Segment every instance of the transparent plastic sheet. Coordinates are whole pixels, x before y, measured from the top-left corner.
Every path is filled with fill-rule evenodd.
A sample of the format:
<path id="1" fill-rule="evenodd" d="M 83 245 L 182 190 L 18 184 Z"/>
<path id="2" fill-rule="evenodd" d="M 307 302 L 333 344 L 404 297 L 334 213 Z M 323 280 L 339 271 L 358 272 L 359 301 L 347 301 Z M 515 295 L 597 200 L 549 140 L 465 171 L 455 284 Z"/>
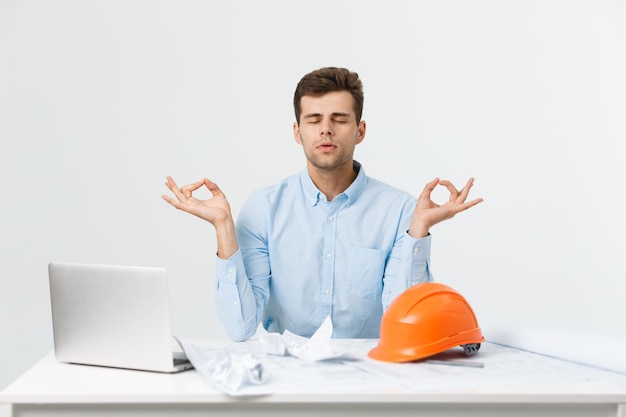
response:
<path id="1" fill-rule="evenodd" d="M 217 349 L 212 351 L 210 356 L 206 354 L 206 350 L 202 351 L 192 344 L 183 343 L 183 347 L 187 356 L 194 366 L 197 371 L 217 389 L 231 395 L 236 395 L 243 387 L 262 384 L 265 380 L 264 368 L 260 359 L 256 356 L 250 353 L 241 353 L 231 352 L 225 349 Z"/>
<path id="2" fill-rule="evenodd" d="M 208 370 L 215 381 L 231 390 L 237 390 L 246 385 L 250 384 L 254 385 L 263 383 L 263 366 L 260 359 L 251 354 L 236 354 L 224 351 L 209 360 L 206 365 Z"/>
<path id="3" fill-rule="evenodd" d="M 330 344 L 333 328 L 331 320 L 328 316 L 318 330 L 309 338 L 298 336 L 286 330 L 283 334 L 269 333 L 262 329 L 259 335 L 259 341 L 254 352 L 240 352 L 226 348 L 214 349 L 183 342 L 181 344 L 187 356 L 197 371 L 217 389 L 230 395 L 241 395 L 241 390 L 248 386 L 264 384 L 270 375 L 263 363 L 263 358 L 288 356 L 307 363 L 340 359 L 356 360 L 355 356 L 347 350 Z M 273 375 L 276 384 L 281 378 Z"/>

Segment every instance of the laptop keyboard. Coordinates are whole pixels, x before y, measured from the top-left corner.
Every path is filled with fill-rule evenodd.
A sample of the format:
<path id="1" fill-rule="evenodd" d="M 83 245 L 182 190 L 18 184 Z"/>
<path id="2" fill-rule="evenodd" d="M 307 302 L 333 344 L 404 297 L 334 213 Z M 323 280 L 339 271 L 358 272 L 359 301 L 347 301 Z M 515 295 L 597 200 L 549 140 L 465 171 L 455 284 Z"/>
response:
<path id="1" fill-rule="evenodd" d="M 189 360 L 185 358 L 174 358 L 173 361 L 174 366 L 182 364 L 189 363 Z"/>

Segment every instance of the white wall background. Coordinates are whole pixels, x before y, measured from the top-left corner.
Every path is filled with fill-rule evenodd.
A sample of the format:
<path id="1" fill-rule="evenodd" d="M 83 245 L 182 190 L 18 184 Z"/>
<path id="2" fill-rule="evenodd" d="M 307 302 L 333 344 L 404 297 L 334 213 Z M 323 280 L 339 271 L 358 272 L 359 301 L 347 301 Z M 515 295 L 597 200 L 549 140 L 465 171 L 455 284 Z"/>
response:
<path id="1" fill-rule="evenodd" d="M 210 225 L 170 207 L 160 199 L 166 174 L 185 184 L 208 175 L 226 191 L 235 213 L 252 190 L 304 169 L 304 158 L 291 133 L 293 88 L 304 73 L 326 65 L 345 66 L 359 72 L 365 84 L 368 136 L 355 155 L 370 175 L 417 194 L 429 180 L 438 175 L 461 185 L 470 175 L 477 178 L 472 195 L 486 198 L 483 204 L 433 229 L 433 267 L 437 280 L 451 285 L 467 297 L 481 321 L 498 320 L 508 324 L 553 325 L 575 330 L 626 335 L 624 240 L 626 234 L 623 153 L 626 125 L 626 2 L 605 0 L 467 1 L 336 1 L 166 1 L 0 0 L 0 389 L 53 348 L 46 264 L 56 261 L 162 266 L 169 270 L 174 333 L 181 337 L 223 337 L 213 311 L 215 237 Z"/>

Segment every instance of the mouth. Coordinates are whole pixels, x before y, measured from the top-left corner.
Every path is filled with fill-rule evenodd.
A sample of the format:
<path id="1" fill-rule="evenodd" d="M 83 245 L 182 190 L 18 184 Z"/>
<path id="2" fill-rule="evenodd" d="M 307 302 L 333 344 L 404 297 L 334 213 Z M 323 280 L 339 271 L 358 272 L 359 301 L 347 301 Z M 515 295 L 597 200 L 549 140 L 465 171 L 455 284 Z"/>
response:
<path id="1" fill-rule="evenodd" d="M 324 142 L 324 143 L 319 144 L 317 148 L 323 151 L 330 151 L 336 148 L 336 145 L 333 144 L 329 142 Z"/>

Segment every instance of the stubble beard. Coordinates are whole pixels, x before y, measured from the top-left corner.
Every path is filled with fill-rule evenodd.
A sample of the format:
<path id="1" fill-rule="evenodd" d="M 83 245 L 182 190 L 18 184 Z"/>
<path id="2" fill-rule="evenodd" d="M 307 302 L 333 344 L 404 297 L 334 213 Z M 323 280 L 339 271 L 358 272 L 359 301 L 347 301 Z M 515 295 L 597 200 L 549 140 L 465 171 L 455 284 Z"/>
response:
<path id="1" fill-rule="evenodd" d="M 311 165 L 318 169 L 322 171 L 334 171 L 348 163 L 352 161 L 352 155 L 346 154 L 345 152 L 335 155 L 317 155 L 313 152 L 305 152 L 307 159 Z"/>

